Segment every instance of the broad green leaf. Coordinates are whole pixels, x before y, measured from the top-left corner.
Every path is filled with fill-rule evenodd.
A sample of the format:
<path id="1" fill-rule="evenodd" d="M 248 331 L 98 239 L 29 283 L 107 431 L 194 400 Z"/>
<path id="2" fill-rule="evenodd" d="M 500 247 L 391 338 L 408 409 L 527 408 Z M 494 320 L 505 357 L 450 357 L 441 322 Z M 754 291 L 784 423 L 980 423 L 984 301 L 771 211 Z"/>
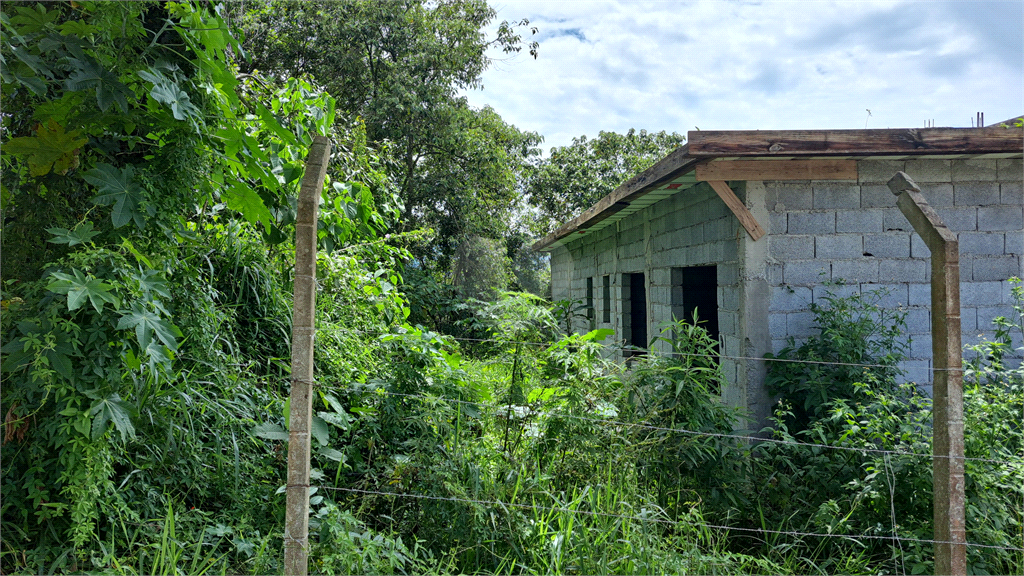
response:
<path id="1" fill-rule="evenodd" d="M 37 136 L 13 138 L 3 146 L 6 153 L 26 158 L 32 176 L 43 176 L 52 171 L 63 175 L 78 164 L 78 150 L 89 140 L 78 137 L 80 132 L 76 130 L 65 134 L 65 129 L 51 118 L 45 125 L 41 124 L 36 130 Z"/>
<path id="2" fill-rule="evenodd" d="M 136 407 L 122 400 L 118 394 L 114 393 L 106 398 L 99 399 L 91 406 L 89 413 L 93 418 L 91 434 L 93 440 L 99 439 L 106 430 L 108 423 L 113 422 L 115 429 L 121 434 L 122 439 L 135 438 L 135 429 L 130 419 L 137 414 Z"/>
<path id="3" fill-rule="evenodd" d="M 145 225 L 145 216 L 140 209 L 142 198 L 142 188 L 134 179 L 134 166 L 128 165 L 122 171 L 109 164 L 102 163 L 82 175 L 84 179 L 98 188 L 99 194 L 91 200 L 97 205 L 114 205 L 111 216 L 114 227 L 118 228 L 133 220 L 139 229 L 143 229 Z"/>
<path id="4" fill-rule="evenodd" d="M 162 319 L 153 312 L 144 309 L 135 303 L 132 309 L 120 318 L 117 325 L 118 331 L 134 327 L 137 339 L 141 349 L 148 350 L 153 340 L 154 335 L 164 346 L 173 351 L 177 351 L 177 342 L 176 338 L 182 335 L 179 329 L 168 321 Z"/>
<path id="5" fill-rule="evenodd" d="M 169 106 L 175 119 L 180 120 L 194 120 L 199 117 L 199 111 L 190 101 L 188 94 L 179 87 L 177 84 L 169 80 L 155 84 L 149 94 L 157 101 Z"/>
<path id="6" fill-rule="evenodd" d="M 255 436 L 270 440 L 281 440 L 285 441 L 289 440 L 289 433 L 280 426 L 272 423 L 263 423 L 254 427 L 252 432 Z"/>
<path id="7" fill-rule="evenodd" d="M 327 424 L 324 419 L 318 416 L 313 416 L 310 423 L 310 434 L 318 441 L 321 446 L 327 446 L 329 443 L 329 430 Z"/>
<path id="8" fill-rule="evenodd" d="M 240 212 L 245 219 L 252 223 L 258 222 L 264 225 L 265 229 L 269 232 L 271 223 L 271 213 L 257 193 L 244 183 L 240 182 L 235 182 L 227 189 L 222 192 L 222 198 L 230 209 Z"/>
<path id="9" fill-rule="evenodd" d="M 325 423 L 333 425 L 343 430 L 348 430 L 351 422 L 351 418 L 346 412 L 328 412 L 322 411 L 317 413 L 317 416 L 322 419 Z"/>
<path id="10" fill-rule="evenodd" d="M 57 227 L 45 229 L 56 237 L 48 239 L 48 242 L 58 244 L 67 244 L 70 246 L 74 246 L 78 244 L 84 244 L 92 241 L 92 238 L 100 233 L 93 230 L 93 225 L 91 221 L 85 221 L 76 226 L 74 230 L 70 231 L 66 229 Z"/>
<path id="11" fill-rule="evenodd" d="M 344 462 L 345 458 L 343 453 L 333 448 L 322 447 L 317 450 L 317 453 L 327 458 L 336 462 Z"/>
<path id="12" fill-rule="evenodd" d="M 15 47 L 11 50 L 19 60 L 27 65 L 32 71 L 41 76 L 52 77 L 53 73 L 40 58 L 29 53 L 28 51 L 21 47 Z"/>
<path id="13" fill-rule="evenodd" d="M 87 276 L 77 269 L 73 269 L 73 275 L 55 272 L 50 275 L 58 280 L 48 284 L 47 289 L 56 293 L 67 295 L 69 311 L 73 311 L 81 307 L 87 299 L 99 314 L 106 302 L 118 307 L 118 299 L 111 291 L 113 286 L 91 276 Z"/>
<path id="14" fill-rule="evenodd" d="M 151 299 L 151 294 L 154 293 L 169 299 L 171 295 L 166 285 L 166 281 L 158 270 L 146 270 L 140 275 L 136 275 L 135 278 L 138 282 L 140 288 L 147 299 Z"/>
<path id="15" fill-rule="evenodd" d="M 127 113 L 129 109 L 126 97 L 134 94 L 121 82 L 116 75 L 91 59 L 83 60 L 73 58 L 68 61 L 75 67 L 75 71 L 66 82 L 66 86 L 69 91 L 80 91 L 95 88 L 97 103 L 102 112 L 106 112 L 109 108 L 111 103 L 116 103 L 123 113 Z"/>

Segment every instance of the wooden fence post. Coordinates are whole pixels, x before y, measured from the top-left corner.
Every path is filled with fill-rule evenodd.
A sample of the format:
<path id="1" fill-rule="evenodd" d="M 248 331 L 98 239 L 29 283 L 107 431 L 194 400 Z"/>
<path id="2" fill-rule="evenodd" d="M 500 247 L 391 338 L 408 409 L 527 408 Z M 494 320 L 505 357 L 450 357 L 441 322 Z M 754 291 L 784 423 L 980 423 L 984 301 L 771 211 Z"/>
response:
<path id="1" fill-rule="evenodd" d="M 904 172 L 897 172 L 887 185 L 897 197 L 897 205 L 931 251 L 931 314 L 934 375 L 933 384 L 933 513 L 935 548 L 935 575 L 966 575 L 965 496 L 964 471 L 964 437 L 961 340 L 959 254 L 957 237 L 945 225 L 923 196 L 918 186 Z"/>
<path id="2" fill-rule="evenodd" d="M 310 429 L 312 406 L 313 360 L 315 333 L 317 222 L 318 205 L 331 152 L 330 139 L 318 135 L 311 146 L 306 160 L 304 177 L 300 189 L 296 225 L 293 323 L 292 338 L 289 437 L 284 544 L 284 573 L 289 576 L 306 576 L 308 569 L 308 526 L 310 459 Z"/>

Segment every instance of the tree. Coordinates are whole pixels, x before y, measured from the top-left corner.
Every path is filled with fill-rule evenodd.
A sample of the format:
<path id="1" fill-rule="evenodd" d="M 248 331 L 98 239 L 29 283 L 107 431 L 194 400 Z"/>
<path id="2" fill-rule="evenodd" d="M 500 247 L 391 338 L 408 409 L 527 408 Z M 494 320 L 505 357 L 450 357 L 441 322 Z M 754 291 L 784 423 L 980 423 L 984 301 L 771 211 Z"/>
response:
<path id="1" fill-rule="evenodd" d="M 574 217 L 603 197 L 610 193 L 624 181 L 649 167 L 683 143 L 686 138 L 677 133 L 637 131 L 631 128 L 626 134 L 601 131 L 596 139 L 589 139 L 585 136 L 574 138 L 572 145 L 552 148 L 550 157 L 539 162 L 527 185 L 529 203 L 540 210 L 532 226 L 537 234 L 545 234 Z"/>
<path id="2" fill-rule="evenodd" d="M 283 75 L 310 76 L 336 98 L 340 109 L 363 118 L 370 142 L 390 143 L 395 177 L 404 206 L 399 230 L 432 227 L 436 233 L 434 245 L 420 251 L 421 259 L 447 269 L 453 251 L 468 236 L 499 238 L 507 231 L 510 211 L 518 199 L 517 175 L 537 153 L 540 135 L 515 129 L 490 108 L 472 109 L 460 92 L 480 87 L 480 75 L 492 62 L 485 52 L 492 46 L 512 55 L 525 47 L 517 30 L 529 22 L 502 23 L 495 38 L 488 40 L 481 31 L 495 16 L 495 11 L 483 0 L 448 0 L 434 3 L 421 0 L 378 0 L 297 2 L 280 0 L 250 6 L 235 5 L 233 17 L 247 34 L 243 47 L 249 60 L 239 63 L 243 71 L 264 70 Z M 531 43 L 530 52 L 536 56 L 536 43 Z"/>

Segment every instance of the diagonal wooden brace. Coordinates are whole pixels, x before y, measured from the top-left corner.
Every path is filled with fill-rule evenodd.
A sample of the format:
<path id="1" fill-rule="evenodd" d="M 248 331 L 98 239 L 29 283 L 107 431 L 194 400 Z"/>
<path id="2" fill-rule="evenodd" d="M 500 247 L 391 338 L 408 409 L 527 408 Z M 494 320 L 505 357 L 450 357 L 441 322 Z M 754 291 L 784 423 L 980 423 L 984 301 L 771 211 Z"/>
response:
<path id="1" fill-rule="evenodd" d="M 713 180 L 708 182 L 717 194 L 725 203 L 737 218 L 748 233 L 752 240 L 756 241 L 765 235 L 765 232 L 744 204 L 734 193 L 725 181 L 717 181 Z"/>

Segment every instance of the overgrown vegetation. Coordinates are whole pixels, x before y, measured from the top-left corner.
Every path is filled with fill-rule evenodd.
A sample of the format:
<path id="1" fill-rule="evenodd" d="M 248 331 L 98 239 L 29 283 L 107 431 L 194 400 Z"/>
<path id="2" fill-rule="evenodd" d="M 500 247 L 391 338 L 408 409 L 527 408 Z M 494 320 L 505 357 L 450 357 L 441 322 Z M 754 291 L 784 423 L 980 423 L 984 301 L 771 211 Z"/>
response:
<path id="1" fill-rule="evenodd" d="M 411 64 L 445 60 L 449 46 L 420 36 L 458 15 L 464 58 L 481 67 L 479 28 L 494 15 L 482 2 L 282 4 L 303 19 L 324 13 L 359 16 L 321 21 L 324 38 L 396 28 L 405 60 L 371 83 L 379 98 L 336 106 L 318 69 L 293 69 L 281 37 L 263 47 L 267 74 L 236 68 L 244 50 L 220 9 L 194 3 L 3 3 L 2 310 L 2 529 L 0 572 L 12 573 L 207 574 L 280 572 L 286 461 L 294 205 L 305 153 L 315 133 L 331 137 L 334 147 L 319 223 L 316 371 L 310 571 L 333 574 L 370 573 L 869 573 L 930 570 L 930 413 L 929 399 L 898 380 L 901 317 L 886 317 L 867 294 L 832 298 L 814 309 L 822 334 L 779 355 L 821 364 L 772 363 L 771 379 L 782 399 L 766 442 L 737 437 L 732 428 L 740 415 L 723 407 L 717 395 L 724 380 L 708 333 L 691 322 L 666 326 L 661 336 L 671 353 L 636 357 L 628 371 L 602 354 L 609 330 L 570 335 L 562 328 L 573 310 L 503 286 L 537 287 L 522 231 L 493 228 L 510 214 L 509 161 L 527 158 L 530 139 L 488 112 L 464 109 L 450 88 Z M 1024 317 L 999 322 L 996 340 L 974 347 L 966 382 L 968 524 L 968 540 L 998 546 L 1021 546 L 1024 372 L 1010 360 L 1013 334 L 1024 329 Z M 432 125 L 431 108 L 388 116 L 421 89 L 471 125 L 445 125 L 475 145 L 473 162 L 499 162 L 502 172 L 455 184 L 476 165 L 439 157 L 394 169 Z M 970 568 L 977 573 L 1020 573 L 1021 552 L 972 547 Z M 494 210 L 473 221 L 476 207 L 440 205 L 409 218 L 410 206 L 485 190 Z M 329 54 L 347 65 L 345 83 L 377 66 L 358 53 Z M 272 14 L 259 7 L 234 18 L 263 33 Z M 454 219 L 440 241 L 420 224 Z M 498 41 L 513 49 L 522 43 L 507 23 Z M 662 133 L 651 146 L 677 142 Z"/>

